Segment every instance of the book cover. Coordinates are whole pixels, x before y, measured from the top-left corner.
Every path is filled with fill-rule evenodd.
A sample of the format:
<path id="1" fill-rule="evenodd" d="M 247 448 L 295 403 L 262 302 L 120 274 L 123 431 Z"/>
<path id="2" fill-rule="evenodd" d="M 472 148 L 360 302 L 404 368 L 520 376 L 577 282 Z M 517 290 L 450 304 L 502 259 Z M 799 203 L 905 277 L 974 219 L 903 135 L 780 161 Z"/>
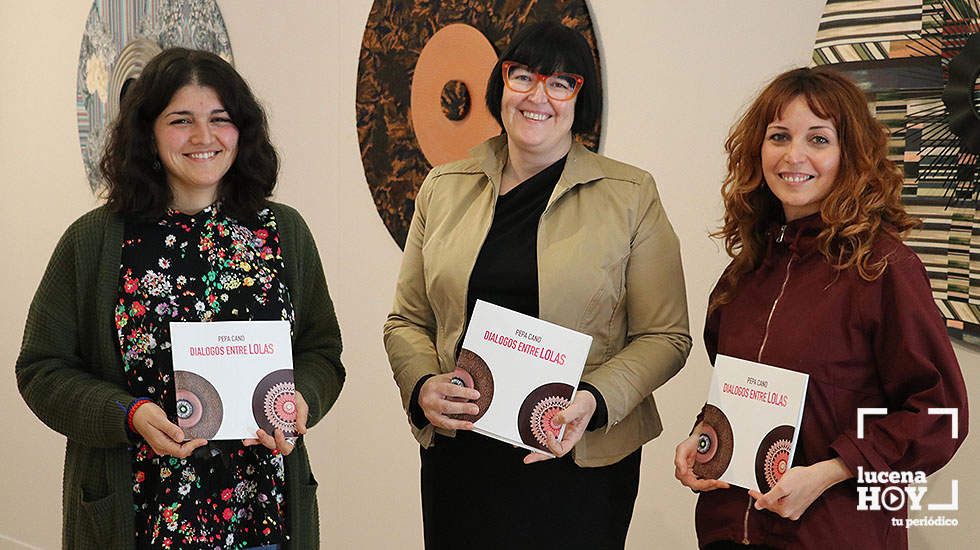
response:
<path id="1" fill-rule="evenodd" d="M 807 374 L 722 355 L 717 355 L 703 418 L 703 427 L 698 440 L 698 451 L 693 470 L 701 478 L 721 480 L 745 488 L 767 493 L 792 465 L 804 404 L 808 380 Z"/>
<path id="2" fill-rule="evenodd" d="M 286 436 L 295 436 L 296 407 L 289 322 L 285 321 L 225 321 L 221 322 L 170 322 L 178 422 L 187 440 L 198 438 L 217 440 L 254 438 L 258 427 L 272 435 L 275 428 L 281 428 Z"/>
<path id="3" fill-rule="evenodd" d="M 475 402 L 481 411 L 476 415 L 454 415 L 474 422 L 474 431 L 530 450 L 553 456 L 547 448 L 547 432 L 561 439 L 564 426 L 551 422 L 555 415 L 570 404 L 581 377 L 592 341 L 591 336 L 483 301 L 478 299 L 464 338 L 454 374 L 453 383 L 476 389 L 481 395 Z"/>

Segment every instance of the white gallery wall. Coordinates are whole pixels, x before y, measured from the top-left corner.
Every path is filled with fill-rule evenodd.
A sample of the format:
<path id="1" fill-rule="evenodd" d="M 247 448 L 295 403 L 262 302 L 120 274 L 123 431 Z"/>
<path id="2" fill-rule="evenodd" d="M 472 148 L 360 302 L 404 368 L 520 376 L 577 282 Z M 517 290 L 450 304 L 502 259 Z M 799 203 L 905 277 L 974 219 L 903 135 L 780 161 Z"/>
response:
<path id="1" fill-rule="evenodd" d="M 358 54 L 371 0 L 295 0 L 284 2 L 220 1 L 237 66 L 269 111 L 273 138 L 283 158 L 277 199 L 300 209 L 316 236 L 343 332 L 348 382 L 335 408 L 307 437 L 319 489 L 323 547 L 348 549 L 422 548 L 418 489 L 418 448 L 409 432 L 381 345 L 381 326 L 389 306 L 401 254 L 376 213 L 361 167 L 355 124 L 354 101 Z M 700 336 L 708 292 L 727 261 L 722 248 L 707 236 L 721 217 L 719 190 L 724 164 L 722 144 L 729 127 L 760 86 L 779 71 L 809 63 L 822 0 L 756 0 L 678 3 L 664 0 L 593 0 L 590 4 L 602 51 L 606 96 L 602 153 L 649 170 L 656 178 L 667 211 L 681 240 L 694 346 L 686 368 L 656 393 L 666 429 L 661 437 L 644 447 L 641 486 L 628 542 L 629 549 L 695 547 L 693 516 L 695 496 L 673 479 L 673 447 L 687 432 L 703 401 L 710 372 Z M 0 164 L 4 186 L 0 208 L 0 365 L 0 417 L 6 427 L 0 459 L 0 548 L 54 548 L 60 545 L 61 483 L 64 438 L 42 425 L 25 406 L 16 389 L 14 367 L 29 302 L 56 241 L 71 221 L 97 204 L 87 185 L 79 153 L 74 95 L 78 51 L 90 0 L 0 0 Z M 949 498 L 950 480 L 959 479 L 959 511 L 945 514 L 959 519 L 960 527 L 911 529 L 912 548 L 967 548 L 980 523 L 980 478 L 970 466 L 980 458 L 980 435 L 969 438 L 952 464 L 930 479 L 930 498 Z M 972 396 L 980 395 L 980 352 L 956 347 Z"/>

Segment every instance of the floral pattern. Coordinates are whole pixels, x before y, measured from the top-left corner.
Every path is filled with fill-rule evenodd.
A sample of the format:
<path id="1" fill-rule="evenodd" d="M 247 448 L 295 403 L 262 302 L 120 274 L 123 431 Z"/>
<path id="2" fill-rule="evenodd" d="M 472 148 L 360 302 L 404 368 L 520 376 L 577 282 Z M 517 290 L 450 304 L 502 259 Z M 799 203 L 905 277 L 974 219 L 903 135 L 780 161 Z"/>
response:
<path id="1" fill-rule="evenodd" d="M 255 220 L 244 223 L 224 214 L 218 203 L 192 216 L 171 210 L 155 223 L 126 223 L 115 322 L 130 393 L 152 399 L 176 422 L 176 406 L 169 327 L 170 321 L 295 320 L 289 293 L 280 275 L 284 269 L 275 218 L 268 208 L 259 212 Z M 240 548 L 281 543 L 285 540 L 285 480 L 282 456 L 259 445 L 246 447 L 237 441 L 214 441 L 185 459 L 157 455 L 137 434 L 133 452 L 133 484 L 138 548 Z"/>

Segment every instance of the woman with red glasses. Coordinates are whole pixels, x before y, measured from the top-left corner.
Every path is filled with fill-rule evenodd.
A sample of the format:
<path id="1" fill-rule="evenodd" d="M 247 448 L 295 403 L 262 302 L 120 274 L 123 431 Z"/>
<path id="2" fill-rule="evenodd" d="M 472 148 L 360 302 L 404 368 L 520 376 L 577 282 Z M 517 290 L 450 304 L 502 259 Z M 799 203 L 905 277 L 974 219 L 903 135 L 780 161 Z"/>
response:
<path id="1" fill-rule="evenodd" d="M 654 181 L 647 172 L 592 153 L 574 140 L 574 134 L 592 129 L 601 111 L 601 90 L 590 46 L 578 32 L 548 21 L 524 28 L 513 40 L 490 75 L 485 103 L 505 131 L 474 149 L 469 158 L 434 168 L 420 188 L 391 313 L 384 328 L 386 350 L 413 431 L 421 445 L 421 488 L 426 548 L 623 548 L 637 492 L 641 446 L 663 430 L 652 392 L 682 368 L 691 345 L 678 241 L 662 207 Z M 566 428 L 563 442 L 549 441 L 555 460 L 471 432 L 472 423 L 454 416 L 478 414 L 477 391 L 450 383 L 458 347 L 477 298 L 594 336 L 581 384 L 572 404 L 556 417 Z"/>

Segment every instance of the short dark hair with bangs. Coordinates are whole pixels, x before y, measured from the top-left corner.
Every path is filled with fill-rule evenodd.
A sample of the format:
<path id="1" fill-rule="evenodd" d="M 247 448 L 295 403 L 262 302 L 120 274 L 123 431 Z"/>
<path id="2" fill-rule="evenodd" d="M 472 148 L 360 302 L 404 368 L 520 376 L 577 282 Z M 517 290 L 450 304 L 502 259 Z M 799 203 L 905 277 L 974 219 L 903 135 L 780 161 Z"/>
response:
<path id="1" fill-rule="evenodd" d="M 501 113 L 501 102 L 504 85 L 501 66 L 504 61 L 514 61 L 525 65 L 543 74 L 558 72 L 570 72 L 582 76 L 584 81 L 581 89 L 576 97 L 575 116 L 572 128 L 572 133 L 583 133 L 593 129 L 602 109 L 602 94 L 592 50 L 582 33 L 554 21 L 544 21 L 525 26 L 514 37 L 507 48 L 500 56 L 489 77 L 485 99 L 489 111 L 503 128 Z"/>
<path id="2" fill-rule="evenodd" d="M 266 116 L 246 82 L 228 62 L 211 52 L 172 47 L 159 53 L 148 62 L 137 80 L 129 86 L 121 102 L 120 111 L 112 126 L 100 163 L 101 172 L 105 180 L 105 195 L 109 209 L 124 216 L 139 219 L 155 219 L 165 212 L 173 198 L 164 169 L 159 165 L 154 138 L 154 122 L 180 88 L 188 85 L 213 88 L 239 132 L 237 156 L 218 186 L 218 197 L 226 211 L 241 220 L 250 219 L 264 207 L 276 184 L 279 166 L 278 154 L 270 141 Z"/>

